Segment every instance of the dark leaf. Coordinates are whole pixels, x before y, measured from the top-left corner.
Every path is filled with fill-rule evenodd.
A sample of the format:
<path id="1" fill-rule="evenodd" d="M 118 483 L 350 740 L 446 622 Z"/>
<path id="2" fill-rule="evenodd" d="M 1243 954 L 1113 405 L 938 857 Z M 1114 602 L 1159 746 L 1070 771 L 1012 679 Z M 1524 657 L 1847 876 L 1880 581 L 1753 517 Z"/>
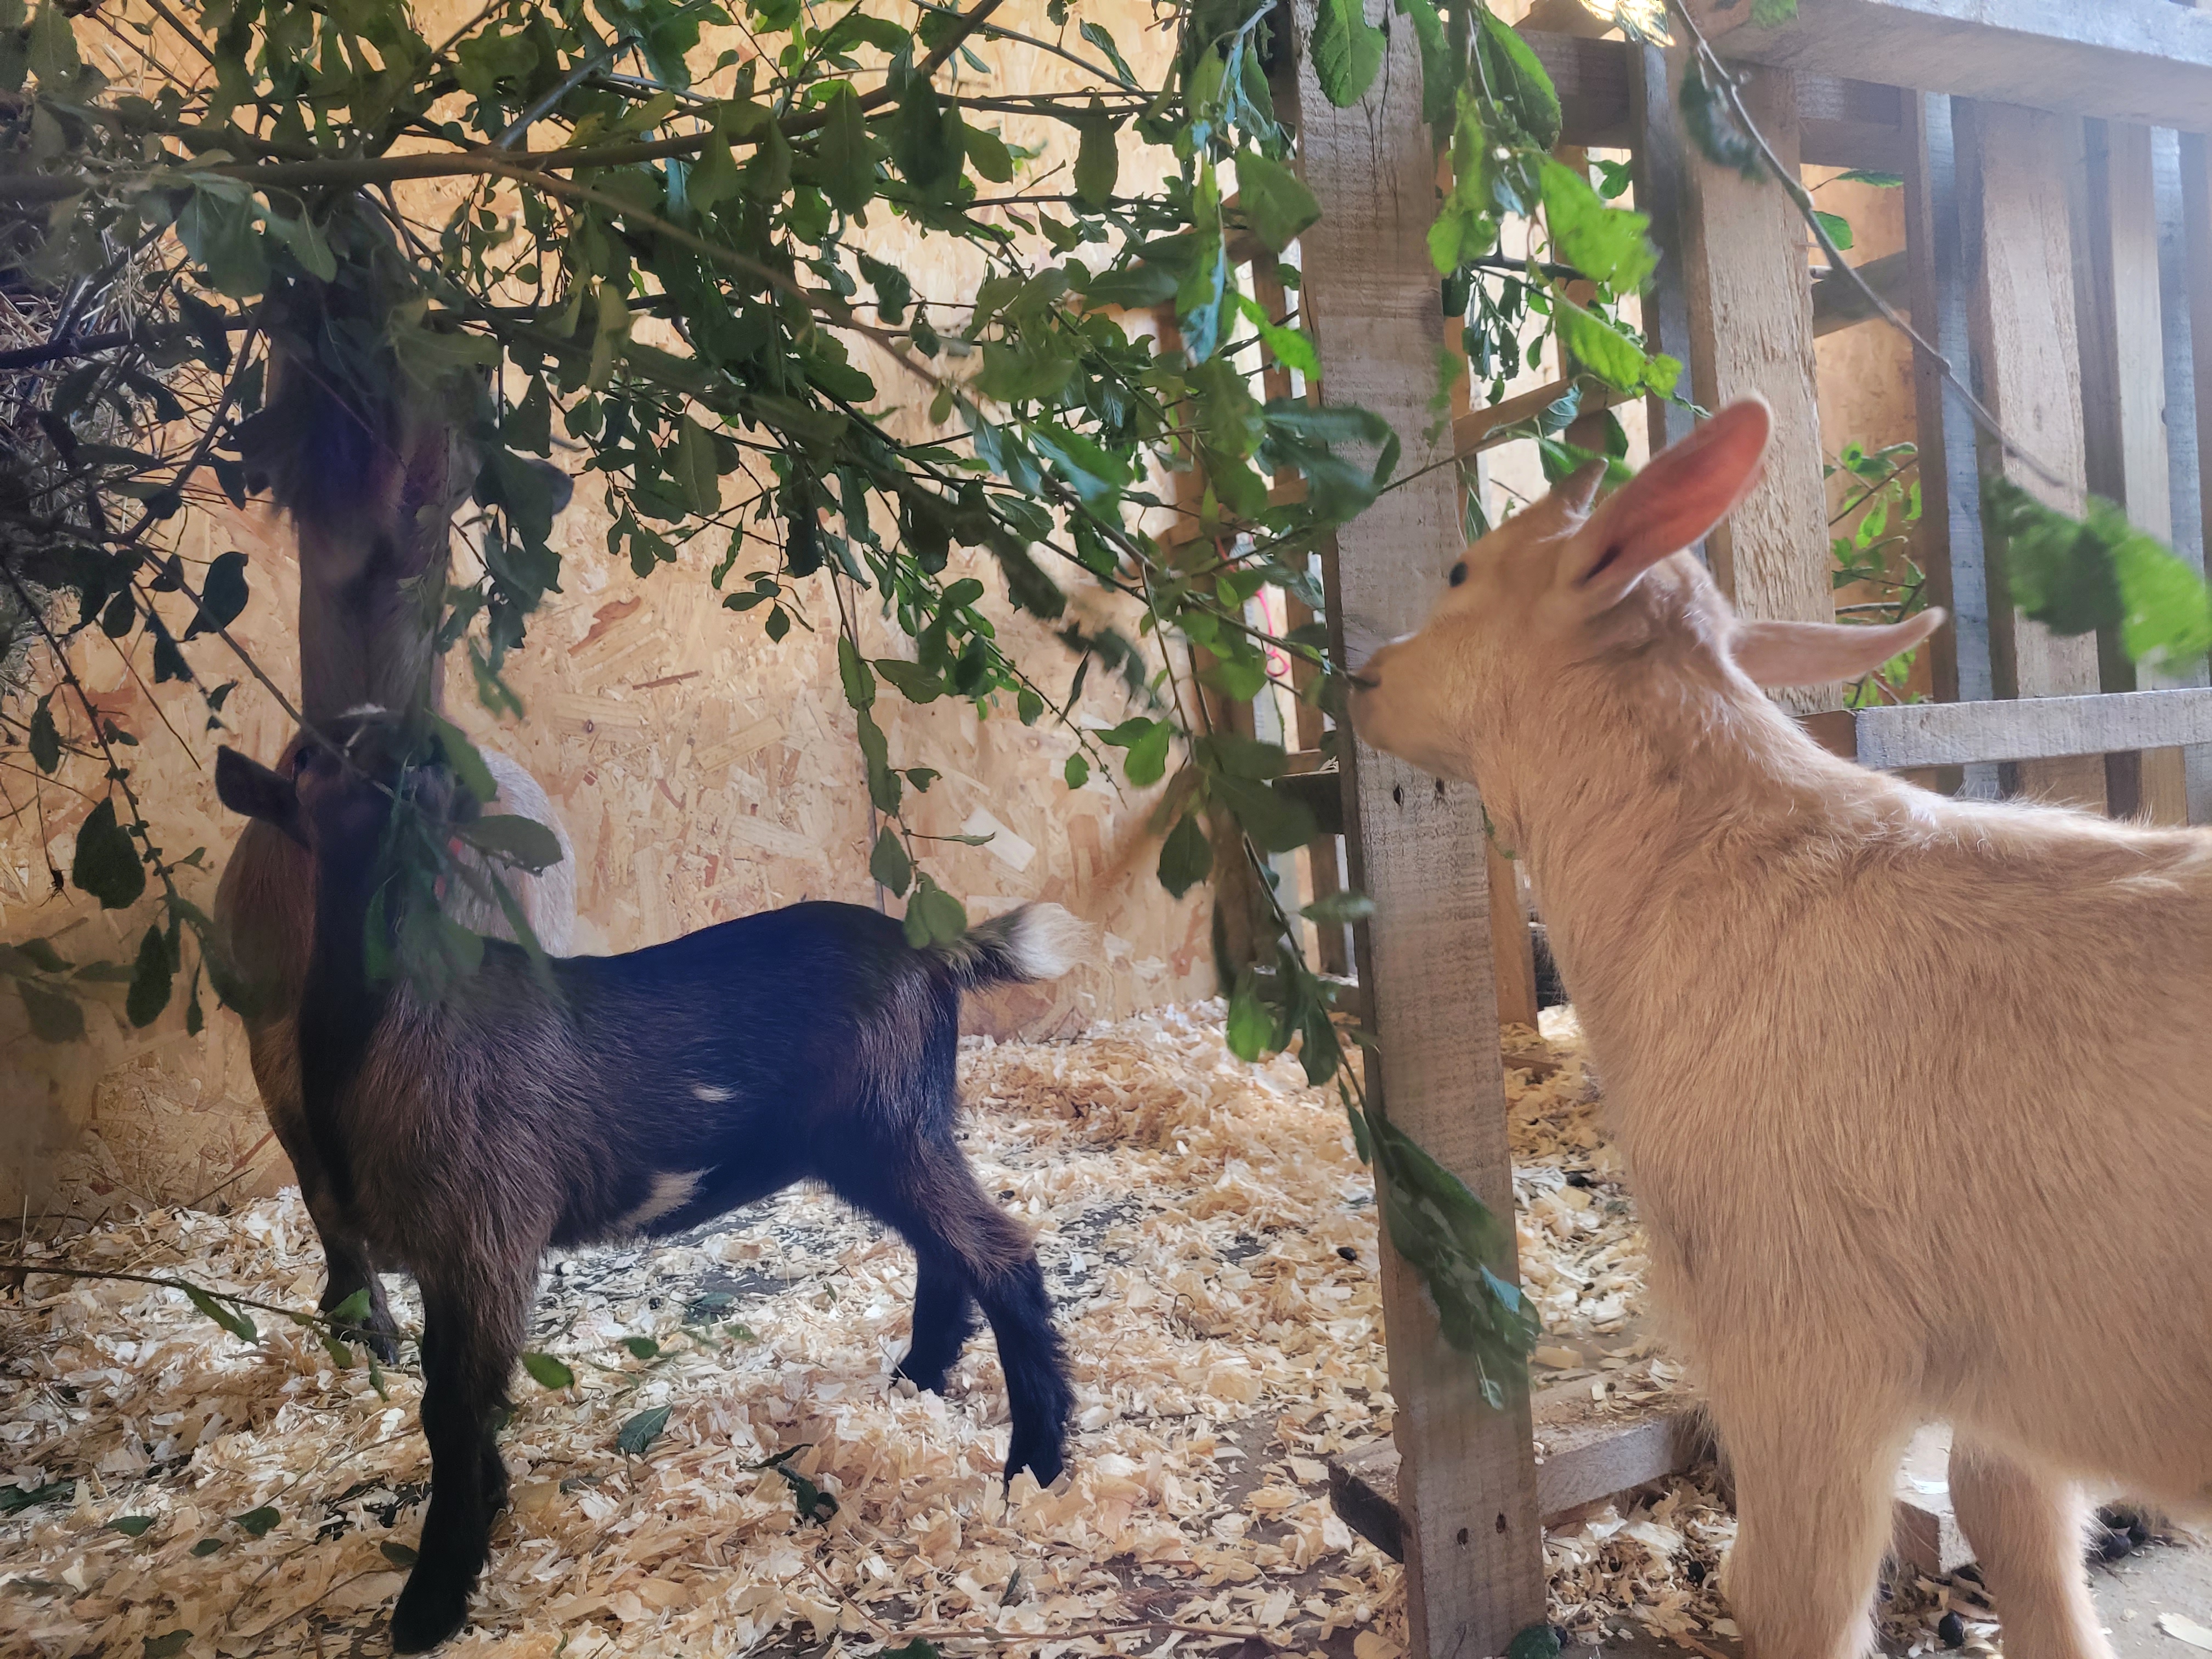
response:
<path id="1" fill-rule="evenodd" d="M 479 817 L 458 827 L 460 836 L 477 849 L 535 875 L 560 863 L 563 854 L 555 832 L 550 827 L 529 818 L 510 814 Z"/>
<path id="2" fill-rule="evenodd" d="M 1260 1060 L 1275 1043 L 1276 1018 L 1260 997 L 1256 975 L 1249 967 L 1240 975 L 1230 1000 L 1224 1038 L 1231 1051 L 1248 1062 Z"/>
<path id="3" fill-rule="evenodd" d="M 397 1568 L 406 1569 L 413 1568 L 418 1559 L 417 1552 L 413 1548 L 392 1540 L 380 1540 L 380 1553 Z"/>
<path id="4" fill-rule="evenodd" d="M 242 551 L 232 550 L 221 555 L 210 563 L 202 585 L 200 605 L 184 637 L 188 639 L 225 628 L 243 612 L 249 598 L 246 579 L 247 556 Z"/>
<path id="5" fill-rule="evenodd" d="M 197 1285 L 184 1284 L 180 1287 L 196 1309 L 234 1336 L 250 1344 L 258 1341 L 258 1329 L 248 1314 L 245 1310 L 219 1301 Z"/>
<path id="6" fill-rule="evenodd" d="M 672 1406 L 664 1404 L 639 1413 L 628 1419 L 619 1428 L 617 1438 L 617 1449 L 627 1455 L 641 1455 L 663 1431 L 672 1412 Z"/>
<path id="7" fill-rule="evenodd" d="M 188 1629 L 178 1628 L 157 1636 L 149 1636 L 143 1638 L 143 1659 L 174 1659 L 174 1656 L 181 1654 L 192 1639 L 193 1632 Z"/>
<path id="8" fill-rule="evenodd" d="M 871 877 L 896 896 L 903 896 L 912 875 L 911 861 L 894 827 L 886 824 L 879 833 L 870 859 Z"/>
<path id="9" fill-rule="evenodd" d="M 125 1002 L 126 1015 L 133 1027 L 143 1028 L 151 1024 L 168 1005 L 172 991 L 173 966 L 168 948 L 159 926 L 149 927 L 142 940 Z"/>
<path id="10" fill-rule="evenodd" d="M 1196 813 L 1186 811 L 1164 840 L 1157 872 L 1162 885 L 1179 900 L 1193 887 L 1206 879 L 1212 870 L 1213 854 L 1211 842 Z"/>
<path id="11" fill-rule="evenodd" d="M 1311 192 L 1290 168 L 1256 151 L 1245 151 L 1237 156 L 1238 201 L 1248 222 L 1268 247 L 1279 253 L 1320 217 L 1320 206 Z"/>
<path id="12" fill-rule="evenodd" d="M 1079 145 L 1073 175 L 1074 192 L 1086 206 L 1101 210 L 1109 203 L 1117 184 L 1119 164 L 1118 129 L 1113 119 L 1105 113 L 1099 100 L 1092 98 L 1090 112 L 1079 123 Z"/>
<path id="13" fill-rule="evenodd" d="M 71 874 L 74 885 L 98 898 L 104 909 L 123 908 L 136 902 L 144 890 L 147 874 L 131 836 L 118 823 L 113 797 L 103 799 L 93 810 L 79 830 Z"/>
<path id="14" fill-rule="evenodd" d="M 141 1536 L 155 1524 L 156 1517 L 146 1515 L 131 1515 L 119 1517 L 107 1523 L 110 1528 L 132 1537 Z"/>
<path id="15" fill-rule="evenodd" d="M 59 736 L 51 708 L 52 692 L 40 696 L 35 706 L 29 727 L 28 745 L 30 755 L 40 771 L 51 775 L 56 770 L 59 762 L 61 749 Z"/>
<path id="16" fill-rule="evenodd" d="M 234 1518 L 236 1523 L 251 1536 L 257 1539 L 264 1536 L 280 1523 L 282 1517 L 279 1510 L 273 1505 L 263 1505 Z"/>

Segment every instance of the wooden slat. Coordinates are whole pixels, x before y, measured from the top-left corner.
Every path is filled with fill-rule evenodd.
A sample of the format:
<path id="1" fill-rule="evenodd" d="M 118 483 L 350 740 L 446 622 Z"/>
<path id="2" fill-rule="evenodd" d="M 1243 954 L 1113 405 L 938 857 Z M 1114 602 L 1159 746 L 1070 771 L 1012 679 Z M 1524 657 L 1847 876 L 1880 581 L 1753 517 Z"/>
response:
<path id="1" fill-rule="evenodd" d="M 2067 175 L 2077 161 L 2077 122 L 2016 106 L 1954 100 L 1954 121 L 1970 283 L 1969 324 L 1982 398 L 2005 431 L 2063 481 L 2055 489 L 1981 434 L 1983 471 L 2006 475 L 2057 509 L 2078 515 L 2084 507 L 2084 442 Z M 2060 637 L 2015 612 L 2002 579 L 2002 548 L 1991 547 L 1990 617 L 1993 675 L 1999 696 L 2073 696 L 2097 692 L 2100 681 L 2094 639 Z M 2018 793 L 2103 809 L 2107 798 L 2101 760 L 2087 758 L 2025 763 L 2008 781 Z"/>
<path id="2" fill-rule="evenodd" d="M 2201 573 L 2212 552 L 2212 138 L 2185 133 L 2176 143 L 2173 213 L 2181 220 L 2178 245 L 2168 257 L 2175 301 L 2169 313 L 2185 317 L 2190 332 L 2186 362 L 2168 368 L 2169 400 L 2193 406 L 2195 450 L 2193 460 L 2184 442 L 2173 449 L 2174 470 L 2194 479 L 2197 501 L 2192 555 Z M 2189 817 L 2191 823 L 2212 823 L 2212 751 L 2198 751 L 2187 757 Z M 2187 545 L 2177 526 L 2177 548 Z M 2188 382 L 2193 382 L 2193 401 L 2185 395 Z"/>
<path id="3" fill-rule="evenodd" d="M 2047 110 L 2200 131 L 2212 129 L 2212 15 L 2160 0 L 1801 0 L 1795 22 L 1770 29 L 1750 25 L 1752 8 L 1735 0 L 1691 0 L 1703 27 L 1722 52 L 1749 61 L 1978 99 L 2002 100 Z"/>
<path id="4" fill-rule="evenodd" d="M 2166 422 L 2165 345 L 2159 254 L 2159 227 L 2151 131 L 2133 125 L 2093 120 L 2084 123 L 2084 162 L 2076 178 L 2075 242 L 2087 488 L 2122 504 L 2133 525 L 2165 541 L 2172 538 L 2172 520 Z M 2182 753 L 2163 750 L 2111 755 L 2106 760 L 2107 793 L 2115 816 L 2144 815 L 2157 823 L 2186 823 L 2187 809 Z M 2179 684 L 2130 663 L 2115 633 L 2100 641 L 2101 682 L 2106 690 L 2123 691 Z"/>
<path id="5" fill-rule="evenodd" d="M 1815 275 L 1813 282 L 1814 331 L 1817 337 L 1877 319 L 1881 313 L 1850 278 L 1832 270 Z M 1853 268 L 1856 276 L 1883 300 L 1899 311 L 1909 310 L 1910 254 L 1900 252 L 1880 257 Z"/>
<path id="6" fill-rule="evenodd" d="M 1953 621 L 1929 641 L 1934 690 L 1938 701 L 1983 701 L 1996 696 L 1990 644 L 1990 587 L 1979 503 L 1979 460 L 1974 425 L 1963 394 L 1947 382 L 1935 361 L 1915 353 L 1916 428 L 1923 510 L 1917 529 L 1919 561 L 1929 579 L 1930 602 L 1948 608 Z M 1904 168 L 1910 310 L 1916 326 L 1963 375 L 1970 371 L 1969 285 L 1950 98 L 1939 94 L 1910 94 L 1906 122 L 1912 145 Z M 1994 765 L 1974 765 L 1945 784 L 1971 798 L 1994 799 L 1999 789 Z"/>
<path id="7" fill-rule="evenodd" d="M 1957 765 L 1971 762 L 2022 762 L 2212 742 L 2212 689 L 2191 688 L 2127 693 L 1893 706 L 1857 711 L 1855 720 L 1856 759 L 1880 770 Z"/>
<path id="8" fill-rule="evenodd" d="M 1707 554 L 1716 577 L 1742 615 L 1763 620 L 1832 621 L 1834 614 L 1820 436 L 1805 229 L 1789 196 L 1764 177 L 1752 181 L 1699 155 L 1691 162 L 1683 244 L 1689 303 L 1692 385 L 1698 403 L 1715 410 L 1752 392 L 1763 395 L 1775 413 L 1773 433 L 1762 477 L 1721 527 L 1708 538 Z M 1794 165 L 1799 147 L 1795 91 L 1787 75 L 1753 71 L 1744 94 L 1749 114 L 1787 165 Z M 1797 713 L 1842 705 L 1840 684 L 1793 689 L 1780 699 Z"/>
<path id="9" fill-rule="evenodd" d="M 1647 118 L 1637 107 L 1647 48 L 1617 40 L 1587 39 L 1530 27 L 1519 31 L 1550 74 L 1562 105 L 1561 143 L 1587 148 L 1636 148 L 1650 128 Z M 1809 164 L 1897 170 L 1901 165 L 1905 140 L 1900 100 L 1895 86 L 1832 75 L 1809 74 L 1796 76 L 1803 117 L 1802 159 Z M 1671 108 L 1671 92 L 1662 100 Z"/>
<path id="10" fill-rule="evenodd" d="M 1302 167 L 1329 229 L 1305 244 L 1302 290 L 1328 400 L 1364 406 L 1389 422 L 1405 445 L 1398 487 L 1337 533 L 1329 611 L 1337 650 L 1347 612 L 1386 637 L 1419 626 L 1461 547 L 1460 499 L 1449 449 L 1424 438 L 1444 325 L 1425 241 L 1435 201 L 1434 160 L 1419 113 L 1420 64 L 1413 30 L 1390 32 L 1385 64 L 1360 106 L 1338 111 L 1321 94 L 1303 51 L 1290 113 L 1300 125 Z M 1367 1080 L 1396 1122 L 1502 1217 L 1514 1206 L 1503 1081 L 1496 1046 L 1468 1036 L 1496 1029 L 1482 812 L 1473 788 L 1443 782 L 1353 741 L 1346 759 L 1351 880 L 1376 907 L 1358 933 L 1359 979 L 1367 1023 L 1379 1040 Z M 1494 1412 L 1485 1404 L 1474 1369 L 1444 1343 L 1425 1288 L 1384 1237 L 1381 1247 L 1395 1434 L 1411 1475 L 1406 1497 L 1409 1645 L 1417 1659 L 1501 1653 L 1516 1632 L 1543 1619 L 1547 1597 L 1526 1399 Z M 1292 15 L 1300 35 L 1310 38 L 1315 0 L 1297 0 Z M 1516 1276 L 1509 1230 L 1502 1275 Z"/>
<path id="11" fill-rule="evenodd" d="M 1634 197 L 1637 207 L 1649 216 L 1660 260 L 1643 297 L 1643 325 L 1652 346 L 1686 364 L 1690 360 L 1688 296 L 1682 251 L 1682 222 L 1686 203 L 1688 157 L 1677 105 L 1671 93 L 1666 55 L 1655 46 L 1632 47 L 1630 97 L 1635 173 Z M 1647 428 L 1653 453 L 1688 435 L 1692 423 L 1689 410 L 1656 394 L 1647 401 Z"/>

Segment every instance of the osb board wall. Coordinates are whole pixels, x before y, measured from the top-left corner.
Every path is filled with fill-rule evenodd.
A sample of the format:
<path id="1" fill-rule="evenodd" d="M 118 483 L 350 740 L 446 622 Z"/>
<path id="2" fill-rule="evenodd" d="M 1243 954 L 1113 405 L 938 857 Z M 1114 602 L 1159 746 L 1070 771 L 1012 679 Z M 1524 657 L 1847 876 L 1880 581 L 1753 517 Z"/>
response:
<path id="1" fill-rule="evenodd" d="M 465 671 L 449 681 L 449 714 L 520 761 L 547 787 L 574 845 L 579 872 L 578 951 L 625 951 L 770 905 L 825 897 L 872 903 L 866 785 L 835 663 L 835 607 L 816 578 L 811 630 L 768 642 L 758 617 L 726 612 L 706 579 L 719 544 L 641 580 L 605 553 L 608 514 L 589 483 L 558 527 L 566 591 L 548 599 L 510 676 L 527 718 L 498 728 L 477 708 Z M 944 775 L 909 815 L 925 835 L 991 834 L 988 846 L 933 845 L 928 867 L 977 916 L 1035 897 L 1063 902 L 1101 927 L 1101 959 L 1051 986 L 1014 988 L 971 1004 L 970 1029 L 1047 1036 L 1214 988 L 1205 901 L 1173 902 L 1158 885 L 1146 823 L 1153 799 L 1115 788 L 1101 766 L 1084 790 L 1070 793 L 1060 775 L 1075 737 L 1049 723 L 1024 729 L 1008 710 L 981 722 L 965 704 L 912 708 L 885 687 L 876 705 L 896 765 L 932 767 Z M 291 1177 L 261 1115 L 238 1022 L 208 1000 L 208 1030 L 190 1036 L 178 1003 L 147 1030 L 127 1026 L 118 995 L 90 1011 L 88 1042 L 56 1048 L 35 1040 L 14 996 L 0 997 L 0 1211 L 80 1213 L 271 1191 Z M 230 735 L 210 733 L 196 691 L 151 683 L 149 652 L 94 638 L 74 659 L 100 709 L 145 738 L 126 758 L 167 848 L 207 848 L 206 870 L 183 874 L 184 896 L 211 911 L 217 871 L 239 829 L 214 799 L 210 768 L 217 740 L 273 757 L 290 730 L 276 701 L 247 678 L 223 709 Z M 0 749 L 0 939 L 51 937 L 69 957 L 130 959 L 153 908 L 106 914 L 73 889 L 56 893 L 48 869 L 69 870 L 77 827 L 98 795 L 99 766 L 71 758 L 35 806 L 21 749 Z M 252 602 L 233 631 L 278 685 L 296 688 L 296 573 L 288 528 L 258 504 L 245 512 L 194 510 L 181 520 L 177 546 L 190 562 L 238 547 L 250 555 Z M 879 211 L 866 240 L 911 274 L 918 294 L 959 302 L 983 277 L 980 255 L 930 246 Z M 1000 609 L 995 625 L 1050 690 L 1065 691 L 1073 660 L 1042 626 Z M 981 51 L 1001 84 L 1041 90 L 1074 83 L 1076 70 L 1035 48 L 1000 44 Z M 1091 5 L 1144 75 L 1156 73 L 1170 43 L 1133 0 L 1123 7 Z M 1026 117 L 1006 123 L 1008 140 L 1049 148 L 1036 173 L 1073 158 L 1065 128 Z M 1079 720 L 1110 726 L 1130 711 L 1115 676 L 1091 675 Z M 870 351 L 859 354 L 890 404 L 926 404 L 928 390 Z M 187 651 L 208 684 L 242 674 L 219 642 L 198 641 Z M 1009 26 L 1048 40 L 1059 35 L 1037 0 L 1001 12 Z M 899 646 L 861 595 L 863 652 L 888 656 Z M 1078 574 L 1073 603 L 1095 614 L 1115 607 Z M 1160 165 L 1125 137 L 1124 179 Z M 927 424 L 911 407 L 893 422 L 899 436 L 921 437 Z M 969 565 L 995 593 L 996 574 L 976 558 Z M 86 34 L 83 49 L 100 55 L 107 37 Z M 740 558 L 738 575 L 773 560 Z"/>

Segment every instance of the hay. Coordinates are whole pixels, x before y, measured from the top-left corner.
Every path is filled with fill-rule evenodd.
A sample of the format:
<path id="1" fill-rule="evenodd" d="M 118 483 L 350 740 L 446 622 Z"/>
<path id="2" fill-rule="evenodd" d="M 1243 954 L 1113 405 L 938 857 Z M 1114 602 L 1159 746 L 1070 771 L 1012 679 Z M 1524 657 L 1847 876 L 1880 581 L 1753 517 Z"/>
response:
<path id="1" fill-rule="evenodd" d="M 819 1193 L 798 1189 L 670 1244 L 556 1260 L 536 1309 L 531 1343 L 573 1365 L 579 1385 L 555 1393 L 519 1376 L 516 1413 L 502 1438 L 514 1496 L 458 1655 L 732 1654 L 764 1643 L 866 1654 L 921 1634 L 956 1654 L 1004 1644 L 1041 1656 L 1265 1648 L 1395 1659 L 1404 1638 L 1398 1570 L 1329 1511 L 1322 1459 L 1389 1431 L 1371 1189 L 1334 1097 L 1308 1089 L 1292 1061 L 1247 1068 L 1225 1052 L 1218 1002 L 1104 1024 L 1068 1044 L 964 1044 L 970 1150 L 988 1187 L 1033 1224 L 1069 1343 L 1079 1399 L 1070 1476 L 1058 1491 L 999 1483 L 1006 1437 L 1004 1393 L 988 1336 L 972 1343 L 944 1400 L 890 1381 L 904 1343 L 913 1269 L 906 1249 Z M 264 1315 L 258 1346 L 224 1334 L 175 1292 L 135 1284 L 35 1278 L 0 1327 L 0 1472 L 46 1498 L 0 1525 L 0 1651 L 137 1654 L 145 1640 L 189 1630 L 185 1655 L 345 1652 L 386 1618 L 429 1477 L 413 1375 L 392 1373 L 387 1403 L 359 1366 L 339 1370 L 311 1334 Z M 1587 1370 L 1612 1403 L 1682 1388 L 1679 1372 L 1632 1332 L 1644 1260 L 1571 1021 L 1547 1015 L 1549 1075 L 1510 1072 L 1523 1269 L 1548 1324 L 1540 1385 Z M 1691 1479 L 1576 1518 L 1547 1538 L 1557 1620 L 1585 1640 L 1620 1629 L 1728 1635 L 1712 1580 L 1734 1527 L 1705 1480 Z M 50 1259 L 114 1271 L 180 1271 L 208 1286 L 283 1306 L 311 1306 L 322 1264 L 295 1189 L 222 1216 L 169 1209 L 70 1239 Z M 799 1520 L 793 1485 L 764 1462 L 789 1452 L 785 1467 L 836 1499 L 823 1525 Z M 665 1428 L 639 1455 L 618 1449 L 623 1426 L 665 1406 Z"/>

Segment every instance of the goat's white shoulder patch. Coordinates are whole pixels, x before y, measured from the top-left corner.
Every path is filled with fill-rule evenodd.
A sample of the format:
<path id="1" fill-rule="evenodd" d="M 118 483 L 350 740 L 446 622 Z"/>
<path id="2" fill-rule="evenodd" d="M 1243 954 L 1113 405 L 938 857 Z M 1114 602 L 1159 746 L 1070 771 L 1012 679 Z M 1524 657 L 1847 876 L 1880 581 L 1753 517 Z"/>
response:
<path id="1" fill-rule="evenodd" d="M 652 1222 L 677 1211 L 692 1200 L 708 1171 L 698 1170 L 685 1172 L 666 1171 L 656 1173 L 650 1193 L 644 1202 L 617 1222 L 617 1231 L 628 1232 L 641 1229 Z"/>
<path id="2" fill-rule="evenodd" d="M 734 1091 L 726 1087 L 705 1085 L 695 1085 L 692 1092 L 697 1100 L 709 1103 L 720 1103 L 733 1098 Z"/>

